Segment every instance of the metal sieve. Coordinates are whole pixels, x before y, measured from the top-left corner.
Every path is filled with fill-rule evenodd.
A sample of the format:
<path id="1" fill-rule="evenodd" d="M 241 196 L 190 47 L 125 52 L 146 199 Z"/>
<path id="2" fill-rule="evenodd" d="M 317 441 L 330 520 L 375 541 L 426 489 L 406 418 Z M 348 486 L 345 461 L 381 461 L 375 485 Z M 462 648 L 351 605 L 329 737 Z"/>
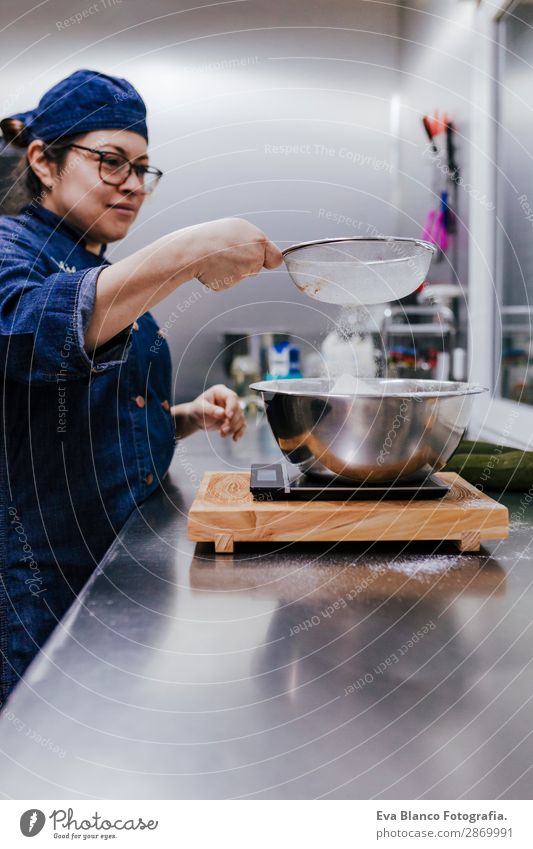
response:
<path id="1" fill-rule="evenodd" d="M 323 302 L 335 304 L 363 304 L 367 305 L 390 302 L 406 296 L 416 290 L 425 280 L 435 248 L 432 244 L 417 239 L 384 237 L 380 238 L 339 238 L 315 241 L 293 245 L 283 251 L 284 261 L 290 276 L 298 289 L 310 297 Z"/>

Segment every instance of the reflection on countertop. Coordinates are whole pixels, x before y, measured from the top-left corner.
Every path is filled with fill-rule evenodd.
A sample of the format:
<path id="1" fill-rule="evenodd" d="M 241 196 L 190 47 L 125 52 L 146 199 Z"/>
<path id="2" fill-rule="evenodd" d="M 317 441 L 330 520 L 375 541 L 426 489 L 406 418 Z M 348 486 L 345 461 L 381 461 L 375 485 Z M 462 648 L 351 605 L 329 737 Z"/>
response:
<path id="1" fill-rule="evenodd" d="M 505 592 L 505 572 L 497 560 L 486 554 L 464 554 L 453 552 L 452 546 L 447 546 L 444 553 L 427 544 L 386 546 L 381 544 L 367 545 L 368 553 L 362 553 L 363 545 L 337 544 L 268 544 L 249 546 L 240 544 L 234 554 L 215 554 L 211 544 L 198 543 L 190 566 L 190 584 L 193 589 L 223 592 L 253 591 L 284 603 L 323 603 L 330 605 L 337 600 L 342 607 L 352 601 L 365 602 L 377 599 L 447 598 L 463 595 L 487 596 Z"/>

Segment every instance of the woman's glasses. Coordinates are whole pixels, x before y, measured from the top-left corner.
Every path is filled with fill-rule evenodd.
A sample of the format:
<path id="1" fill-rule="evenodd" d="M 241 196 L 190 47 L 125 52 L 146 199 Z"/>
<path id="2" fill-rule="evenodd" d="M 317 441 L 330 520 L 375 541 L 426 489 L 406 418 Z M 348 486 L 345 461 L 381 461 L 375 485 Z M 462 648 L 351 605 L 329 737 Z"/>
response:
<path id="1" fill-rule="evenodd" d="M 126 182 L 133 170 L 142 186 L 144 194 L 149 194 L 153 192 L 164 173 L 157 168 L 132 162 L 119 154 L 108 151 L 101 151 L 73 143 L 62 145 L 62 149 L 75 148 L 87 151 L 99 157 L 99 176 L 103 182 L 110 185 L 119 186 Z"/>

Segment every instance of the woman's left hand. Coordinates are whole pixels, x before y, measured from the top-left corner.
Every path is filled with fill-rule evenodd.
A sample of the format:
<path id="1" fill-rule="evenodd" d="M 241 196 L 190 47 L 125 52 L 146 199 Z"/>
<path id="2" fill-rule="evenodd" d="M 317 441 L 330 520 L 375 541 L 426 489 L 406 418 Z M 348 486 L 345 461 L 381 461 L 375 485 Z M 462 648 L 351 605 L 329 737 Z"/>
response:
<path id="1" fill-rule="evenodd" d="M 231 436 L 236 443 L 244 434 L 246 427 L 245 419 L 236 393 L 223 384 L 217 384 L 204 392 L 192 401 L 178 405 L 172 408 L 176 424 L 176 432 L 178 437 L 184 437 L 199 429 L 211 431 L 217 429 L 222 437 Z"/>

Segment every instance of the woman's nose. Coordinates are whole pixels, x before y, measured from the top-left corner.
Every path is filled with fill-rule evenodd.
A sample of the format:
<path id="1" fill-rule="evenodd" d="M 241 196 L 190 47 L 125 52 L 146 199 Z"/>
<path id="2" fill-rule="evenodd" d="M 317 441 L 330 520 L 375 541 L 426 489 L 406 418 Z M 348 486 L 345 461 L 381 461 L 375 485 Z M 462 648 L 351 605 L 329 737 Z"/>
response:
<path id="1" fill-rule="evenodd" d="M 127 191 L 131 193 L 137 193 L 144 194 L 144 185 L 141 177 L 139 177 L 133 169 L 132 170 L 128 177 L 124 182 L 120 184 L 119 188 L 124 191 Z"/>

